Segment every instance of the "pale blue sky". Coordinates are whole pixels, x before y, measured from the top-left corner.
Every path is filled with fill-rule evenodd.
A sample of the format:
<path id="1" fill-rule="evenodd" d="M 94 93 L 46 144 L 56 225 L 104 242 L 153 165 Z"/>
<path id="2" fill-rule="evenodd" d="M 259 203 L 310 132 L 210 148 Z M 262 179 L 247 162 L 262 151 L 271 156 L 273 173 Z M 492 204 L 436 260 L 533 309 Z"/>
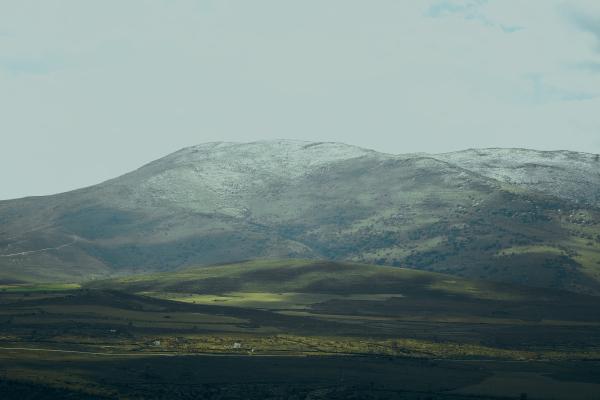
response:
<path id="1" fill-rule="evenodd" d="M 393 153 L 449 151 L 473 147 L 526 147 L 542 149 L 567 149 L 600 153 L 600 3 L 596 1 L 531 0 L 411 1 L 387 0 L 214 0 L 3 0 L 0 7 L 0 199 L 54 193 L 92 184 L 121 174 L 182 147 L 215 140 L 248 141 L 278 138 L 344 142 Z"/>

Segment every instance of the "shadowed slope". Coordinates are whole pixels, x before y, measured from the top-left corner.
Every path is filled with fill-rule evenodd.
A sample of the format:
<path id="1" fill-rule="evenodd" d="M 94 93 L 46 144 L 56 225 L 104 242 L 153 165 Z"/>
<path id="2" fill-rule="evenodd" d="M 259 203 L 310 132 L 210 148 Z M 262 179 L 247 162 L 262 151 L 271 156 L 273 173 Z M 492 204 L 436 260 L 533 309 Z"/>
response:
<path id="1" fill-rule="evenodd" d="M 554 192 L 531 191 L 525 186 L 496 180 L 462 161 L 455 164 L 422 155 L 393 156 L 342 144 L 274 141 L 242 144 L 211 143 L 184 149 L 147 165 L 131 173 L 96 186 L 60 195 L 0 202 L 0 273 L 3 279 L 76 280 L 147 271 L 171 270 L 188 265 L 201 265 L 255 258 L 307 258 L 340 260 L 419 268 L 462 276 L 600 294 L 600 214 L 595 207 L 578 205 Z"/>
<path id="2" fill-rule="evenodd" d="M 394 267 L 308 260 L 257 260 L 234 264 L 187 268 L 181 271 L 128 277 L 88 283 L 87 288 L 117 290 L 154 296 L 191 303 L 272 309 L 310 309 L 315 312 L 355 315 L 403 316 L 441 318 L 479 318 L 539 321 L 545 320 L 600 321 L 595 298 L 568 292 L 456 278 L 448 275 Z"/>

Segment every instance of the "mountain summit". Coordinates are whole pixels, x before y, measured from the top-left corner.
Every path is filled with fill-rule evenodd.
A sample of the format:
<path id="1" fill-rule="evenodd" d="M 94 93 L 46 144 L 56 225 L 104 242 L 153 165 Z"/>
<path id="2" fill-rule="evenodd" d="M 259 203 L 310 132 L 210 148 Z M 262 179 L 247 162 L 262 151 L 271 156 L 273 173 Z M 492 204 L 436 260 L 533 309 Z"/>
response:
<path id="1" fill-rule="evenodd" d="M 200 212 L 210 212 L 235 216 L 243 215 L 247 208 L 245 203 L 249 197 L 259 196 L 277 185 L 286 185 L 307 175 L 322 172 L 333 164 L 362 157 L 383 158 L 383 154 L 353 146 L 337 143 L 319 143 L 283 140 L 246 143 L 214 142 L 186 148 L 149 164 L 130 174 L 109 182 L 108 187 L 120 186 L 133 188 L 131 195 L 127 200 L 151 206 L 172 205 Z"/>
<path id="2" fill-rule="evenodd" d="M 143 271 L 171 270 L 185 265 L 202 265 L 258 258 L 312 258 L 355 261 L 425 269 L 474 278 L 483 278 L 600 294 L 600 216 L 600 162 L 596 155 L 568 152 L 542 152 L 518 149 L 483 149 L 436 155 L 418 154 L 390 155 L 343 144 L 276 140 L 250 143 L 209 143 L 186 148 L 115 179 L 91 187 L 57 195 L 0 202 L 0 279 L 17 280 L 84 279 Z"/>

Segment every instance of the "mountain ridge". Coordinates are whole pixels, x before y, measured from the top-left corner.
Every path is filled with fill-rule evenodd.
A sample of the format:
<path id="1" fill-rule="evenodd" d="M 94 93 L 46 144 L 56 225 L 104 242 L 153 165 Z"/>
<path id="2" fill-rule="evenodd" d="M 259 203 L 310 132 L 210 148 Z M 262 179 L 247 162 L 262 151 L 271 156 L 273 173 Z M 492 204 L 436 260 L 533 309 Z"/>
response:
<path id="1" fill-rule="evenodd" d="M 490 279 L 600 294 L 600 236 L 595 236 L 600 225 L 595 195 L 600 186 L 592 172 L 582 180 L 571 179 L 583 170 L 594 172 L 595 160 L 592 156 L 579 157 L 577 153 L 567 153 L 575 162 L 563 161 L 566 156 L 526 150 L 470 150 L 439 155 L 394 155 L 332 142 L 310 142 L 280 140 L 245 143 L 213 142 L 184 148 L 126 174 L 93 186 L 57 195 L 0 201 L 0 273 L 13 280 L 31 276 L 46 279 L 55 275 L 78 280 L 142 271 L 169 270 L 188 265 L 203 265 L 257 258 L 307 258 L 340 260 L 412 267 L 480 279 Z M 518 180 L 523 174 L 501 179 L 493 167 L 498 165 L 508 172 L 513 165 L 528 170 L 523 153 L 536 160 L 549 159 L 537 177 L 562 165 L 567 172 L 545 186 L 543 182 Z"/>
<path id="2" fill-rule="evenodd" d="M 376 154 L 387 157 L 404 159 L 411 158 L 425 158 L 443 161 L 453 164 L 448 158 L 449 156 L 470 153 L 490 152 L 494 151 L 505 152 L 512 152 L 516 151 L 532 154 L 541 154 L 545 155 L 556 154 L 561 154 L 576 155 L 596 160 L 600 162 L 600 154 L 570 150 L 542 150 L 518 147 L 492 147 L 470 148 L 454 151 L 438 153 L 421 152 L 405 153 L 389 153 L 338 142 L 327 141 L 323 142 L 317 142 L 300 140 L 280 139 L 263 140 L 248 142 L 216 141 L 202 143 L 197 145 L 187 146 L 160 158 L 149 162 L 131 171 L 110 179 L 65 192 L 43 195 L 28 196 L 17 198 L 0 200 L 0 203 L 5 202 L 43 197 L 55 196 L 67 193 L 76 192 L 114 181 L 144 169 L 152 166 L 157 163 L 175 156 L 181 153 L 203 149 L 210 145 L 214 147 L 224 145 L 231 147 L 237 146 L 258 145 L 262 145 L 276 143 L 289 143 L 302 144 L 302 147 L 310 147 L 324 145 L 340 145 L 348 148 L 359 149 L 367 153 Z M 464 168 L 472 172 L 476 172 L 475 171 Z"/>

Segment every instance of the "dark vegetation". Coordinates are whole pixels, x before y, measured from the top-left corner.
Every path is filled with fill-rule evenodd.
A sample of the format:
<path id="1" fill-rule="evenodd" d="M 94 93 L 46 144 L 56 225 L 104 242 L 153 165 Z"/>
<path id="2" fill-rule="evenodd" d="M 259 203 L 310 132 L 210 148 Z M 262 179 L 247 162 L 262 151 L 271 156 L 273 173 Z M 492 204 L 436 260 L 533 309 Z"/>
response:
<path id="1" fill-rule="evenodd" d="M 600 317 L 595 297 L 568 292 L 462 279 L 446 275 L 390 267 L 295 260 L 278 261 L 251 261 L 239 264 L 192 268 L 175 273 L 143 275 L 89 283 L 80 288 L 56 285 L 5 285 L 0 292 L 0 397 L 13 398 L 234 399 L 438 399 L 451 400 L 517 398 L 526 392 L 529 398 L 549 399 L 549 391 L 559 399 L 587 398 L 600 388 Z"/>
<path id="2" fill-rule="evenodd" d="M 53 362 L 69 366 L 60 368 L 64 374 L 71 368 L 77 368 L 77 375 L 73 375 L 72 379 L 92 375 L 101 385 L 94 385 L 94 390 L 105 394 L 83 393 L 76 389 L 50 387 L 46 385 L 11 381 L 0 381 L 0 395 L 8 399 L 107 399 L 116 397 L 130 399 L 249 399 L 253 400 L 272 399 L 347 399 L 458 400 L 519 398 L 518 388 L 512 397 L 499 396 L 473 395 L 453 393 L 461 388 L 480 381 L 493 373 L 494 367 L 476 365 L 423 362 L 403 359 L 343 358 L 331 358 L 307 359 L 283 357 L 276 358 L 240 357 L 183 357 L 165 359 L 158 362 L 146 359 L 99 361 L 71 360 L 67 363 L 59 359 L 32 362 L 31 368 L 42 370 L 48 369 Z M 561 369 L 547 364 L 541 369 L 549 371 Z"/>

